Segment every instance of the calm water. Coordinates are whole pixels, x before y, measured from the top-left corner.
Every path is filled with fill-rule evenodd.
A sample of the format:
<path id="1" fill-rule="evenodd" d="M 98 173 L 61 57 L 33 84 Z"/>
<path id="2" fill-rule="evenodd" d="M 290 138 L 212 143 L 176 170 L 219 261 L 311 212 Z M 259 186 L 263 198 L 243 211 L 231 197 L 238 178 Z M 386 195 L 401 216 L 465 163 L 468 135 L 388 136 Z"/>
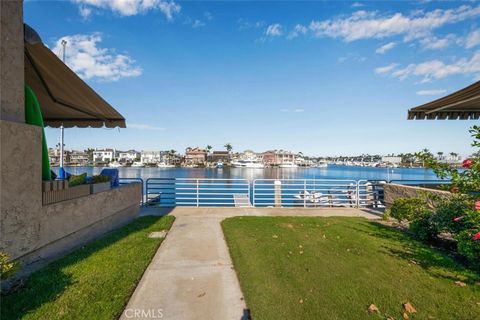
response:
<path id="1" fill-rule="evenodd" d="M 262 169 L 228 168 L 219 169 L 213 168 L 136 168 L 126 167 L 118 168 L 120 173 L 120 178 L 141 178 L 145 180 L 149 178 L 239 178 L 251 180 L 258 179 L 336 179 L 359 180 L 433 180 L 437 179 L 434 173 L 430 169 L 416 168 L 396 168 L 392 169 L 382 168 L 358 167 L 332 165 L 326 168 L 266 168 Z M 71 167 L 67 168 L 68 173 L 77 174 L 87 172 L 88 175 L 99 174 L 103 168 L 99 167 Z M 58 167 L 53 169 L 58 172 Z"/>

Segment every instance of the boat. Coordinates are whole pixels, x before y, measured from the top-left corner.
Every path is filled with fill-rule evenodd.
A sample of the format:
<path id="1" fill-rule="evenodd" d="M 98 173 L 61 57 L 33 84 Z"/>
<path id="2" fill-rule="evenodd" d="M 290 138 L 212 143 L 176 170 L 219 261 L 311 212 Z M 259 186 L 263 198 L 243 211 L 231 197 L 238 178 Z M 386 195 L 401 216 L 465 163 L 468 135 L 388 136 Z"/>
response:
<path id="1" fill-rule="evenodd" d="M 171 168 L 175 167 L 174 165 L 165 163 L 166 162 L 159 162 L 158 164 L 157 162 L 157 167 L 162 168 Z"/>
<path id="2" fill-rule="evenodd" d="M 224 163 L 220 161 L 218 163 L 217 161 L 216 168 L 218 168 L 220 169 L 224 167 Z"/>
<path id="3" fill-rule="evenodd" d="M 123 165 L 117 161 L 114 161 L 108 164 L 110 165 L 107 166 L 114 168 L 123 167 Z"/>
<path id="4" fill-rule="evenodd" d="M 292 162 L 288 162 L 286 161 L 279 165 L 280 168 L 297 168 L 298 166 L 298 165 Z"/>
<path id="5" fill-rule="evenodd" d="M 264 164 L 259 161 L 260 160 L 252 159 L 247 159 L 243 160 L 235 161 L 231 164 L 235 167 L 244 168 L 264 168 Z"/>
<path id="6" fill-rule="evenodd" d="M 145 166 L 144 165 L 142 162 L 136 162 L 138 161 L 134 162 L 133 162 L 131 166 L 132 167 L 137 167 L 141 168 Z"/>
<path id="7" fill-rule="evenodd" d="M 316 205 L 320 205 L 337 206 L 341 205 L 340 201 L 334 196 L 332 195 L 326 195 L 320 192 L 316 191 L 308 192 L 310 191 L 304 190 L 295 195 L 294 198 L 304 202 L 312 203 Z"/>
<path id="8" fill-rule="evenodd" d="M 328 167 L 328 164 L 325 162 L 320 162 L 316 164 L 315 167 L 320 168 L 324 168 Z"/>

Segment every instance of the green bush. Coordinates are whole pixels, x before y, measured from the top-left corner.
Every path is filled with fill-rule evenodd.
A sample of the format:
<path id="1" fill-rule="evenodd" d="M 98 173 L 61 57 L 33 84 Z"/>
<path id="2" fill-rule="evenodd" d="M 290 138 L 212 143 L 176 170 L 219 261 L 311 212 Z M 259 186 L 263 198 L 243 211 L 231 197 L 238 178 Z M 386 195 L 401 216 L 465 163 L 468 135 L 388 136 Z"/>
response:
<path id="1" fill-rule="evenodd" d="M 458 253 L 466 258 L 471 266 L 480 271 L 480 240 L 472 240 L 472 235 L 480 231 L 480 227 L 479 229 L 465 230 L 460 232 L 456 238 L 457 242 L 457 249 Z"/>
<path id="2" fill-rule="evenodd" d="M 432 222 L 436 225 L 439 232 L 447 232 L 454 236 L 460 232 L 465 229 L 465 216 L 468 211 L 473 207 L 472 200 L 467 196 L 459 194 L 454 194 L 451 198 L 443 199 L 436 204 L 435 213 L 432 218 Z M 458 221 L 454 220 L 459 217 Z"/>
<path id="3" fill-rule="evenodd" d="M 0 278 L 2 279 L 6 279 L 14 275 L 17 271 L 19 267 L 19 263 L 10 261 L 10 258 L 8 254 L 2 251 L 0 251 Z"/>
<path id="4" fill-rule="evenodd" d="M 92 181 L 94 184 L 99 183 L 110 182 L 111 178 L 110 176 L 100 175 L 95 175 L 92 177 Z"/>
<path id="5" fill-rule="evenodd" d="M 69 186 L 71 187 L 84 184 L 86 183 L 86 180 L 87 174 L 85 173 L 78 175 L 71 175 L 68 181 Z"/>
<path id="6" fill-rule="evenodd" d="M 410 221 L 414 220 L 416 216 L 424 215 L 427 208 L 427 204 L 425 200 L 418 198 L 400 198 L 395 200 L 387 214 L 401 222 L 404 221 Z"/>
<path id="7" fill-rule="evenodd" d="M 430 241 L 435 239 L 439 233 L 438 227 L 435 223 L 434 216 L 435 218 L 435 213 L 429 210 L 425 210 L 419 213 L 415 217 L 410 223 L 409 228 L 411 232 L 415 234 L 416 237 L 423 241 Z"/>

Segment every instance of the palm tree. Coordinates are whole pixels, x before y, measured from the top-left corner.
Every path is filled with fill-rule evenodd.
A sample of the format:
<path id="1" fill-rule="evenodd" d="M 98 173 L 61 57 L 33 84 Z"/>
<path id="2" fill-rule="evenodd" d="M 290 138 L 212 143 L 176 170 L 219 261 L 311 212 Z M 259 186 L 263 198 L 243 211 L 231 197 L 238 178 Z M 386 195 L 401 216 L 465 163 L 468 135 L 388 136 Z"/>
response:
<path id="1" fill-rule="evenodd" d="M 438 158 L 438 160 L 442 160 L 443 159 L 443 155 L 444 153 L 440 151 L 441 152 L 437 152 Z"/>
<path id="2" fill-rule="evenodd" d="M 231 152 L 233 148 L 233 146 L 229 143 L 228 143 L 225 145 L 224 146 L 228 152 Z"/>
<path id="3" fill-rule="evenodd" d="M 212 151 L 212 146 L 211 145 L 207 145 L 206 147 L 207 153 L 210 153 L 211 149 Z"/>

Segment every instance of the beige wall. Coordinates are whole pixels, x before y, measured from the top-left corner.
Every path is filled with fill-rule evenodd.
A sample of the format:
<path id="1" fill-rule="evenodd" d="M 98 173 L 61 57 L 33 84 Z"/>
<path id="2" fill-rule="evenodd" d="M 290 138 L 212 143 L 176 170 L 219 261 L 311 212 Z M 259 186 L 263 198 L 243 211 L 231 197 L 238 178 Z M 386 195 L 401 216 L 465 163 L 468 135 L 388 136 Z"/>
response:
<path id="1" fill-rule="evenodd" d="M 384 197 L 386 206 L 390 207 L 396 199 L 401 198 L 413 198 L 417 197 L 424 198 L 428 194 L 433 194 L 438 196 L 445 197 L 451 196 L 451 193 L 447 191 L 411 186 L 395 184 L 384 184 Z"/>
<path id="2" fill-rule="evenodd" d="M 24 64 L 23 31 L 23 5 L 22 1 L 16 0 L 2 0 L 0 3 L 0 39 L 1 43 L 0 50 L 0 68 L 1 72 L 0 91 L 0 119 L 18 122 L 24 122 Z"/>

